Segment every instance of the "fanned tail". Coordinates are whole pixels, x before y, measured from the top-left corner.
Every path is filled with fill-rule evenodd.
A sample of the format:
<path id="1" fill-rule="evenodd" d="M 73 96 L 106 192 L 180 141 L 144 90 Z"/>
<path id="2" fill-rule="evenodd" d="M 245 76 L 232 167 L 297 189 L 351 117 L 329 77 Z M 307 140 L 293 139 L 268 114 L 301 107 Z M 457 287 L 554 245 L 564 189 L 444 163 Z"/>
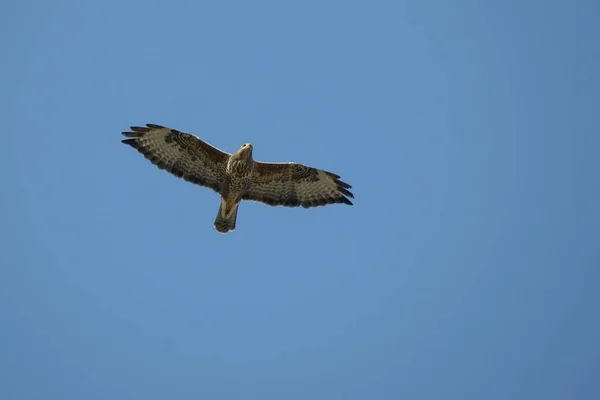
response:
<path id="1" fill-rule="evenodd" d="M 221 203 L 214 224 L 216 230 L 221 233 L 226 233 L 235 229 L 238 209 L 239 203 L 235 204 L 233 210 L 229 210 L 230 214 L 227 218 L 226 211 L 226 204 L 224 200 L 221 200 Z"/>

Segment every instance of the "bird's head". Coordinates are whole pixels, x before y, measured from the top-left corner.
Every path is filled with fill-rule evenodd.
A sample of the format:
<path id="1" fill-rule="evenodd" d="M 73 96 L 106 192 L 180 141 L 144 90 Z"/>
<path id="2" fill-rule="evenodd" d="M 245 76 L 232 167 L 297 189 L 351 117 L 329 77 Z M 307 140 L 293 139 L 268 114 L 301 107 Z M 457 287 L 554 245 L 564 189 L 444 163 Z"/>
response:
<path id="1" fill-rule="evenodd" d="M 237 154 L 239 158 L 251 159 L 252 157 L 252 153 L 253 147 L 251 143 L 246 143 L 240 147 L 236 154 Z"/>

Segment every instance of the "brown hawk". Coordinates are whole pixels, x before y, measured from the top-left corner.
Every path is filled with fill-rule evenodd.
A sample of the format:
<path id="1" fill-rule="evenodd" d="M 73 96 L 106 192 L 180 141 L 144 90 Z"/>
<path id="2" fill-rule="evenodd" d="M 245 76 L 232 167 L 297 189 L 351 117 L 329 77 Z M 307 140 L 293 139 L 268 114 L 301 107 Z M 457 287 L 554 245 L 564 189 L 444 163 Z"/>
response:
<path id="1" fill-rule="evenodd" d="M 129 138 L 121 141 L 135 148 L 160 169 L 164 169 L 176 176 L 192 183 L 211 188 L 221 195 L 220 207 L 214 223 L 217 232 L 225 233 L 235 229 L 238 209 L 241 200 L 254 200 L 274 206 L 302 207 L 306 208 L 335 203 L 353 204 L 347 197 L 353 198 L 350 185 L 340 180 L 338 175 L 322 170 L 295 163 L 269 163 L 254 161 L 252 157 L 253 146 L 249 143 L 245 144 L 234 154 L 223 152 L 193 135 L 155 124 L 147 124 L 146 127 L 131 127 L 131 132 L 121 132 Z"/>

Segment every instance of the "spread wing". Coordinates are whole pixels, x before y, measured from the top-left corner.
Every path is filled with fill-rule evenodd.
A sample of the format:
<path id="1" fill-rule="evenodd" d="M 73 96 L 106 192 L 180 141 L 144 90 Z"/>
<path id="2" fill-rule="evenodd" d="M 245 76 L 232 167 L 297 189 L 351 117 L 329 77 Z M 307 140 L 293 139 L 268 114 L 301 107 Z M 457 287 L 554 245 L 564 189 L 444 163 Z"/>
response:
<path id="1" fill-rule="evenodd" d="M 273 163 L 255 162 L 251 186 L 242 199 L 262 202 L 274 206 L 280 205 L 291 207 L 303 206 L 305 208 L 320 206 L 335 203 L 353 204 L 347 197 L 354 198 L 353 194 L 348 190 L 352 186 L 339 180 L 340 176 L 329 172 L 295 163 Z"/>
<path id="2" fill-rule="evenodd" d="M 166 170 L 172 174 L 189 182 L 211 188 L 216 192 L 220 192 L 227 161 L 230 155 L 212 146 L 193 135 L 158 125 L 148 123 L 145 127 L 131 127 L 131 132 L 122 132 L 122 134 L 130 139 L 121 140 L 122 142 L 136 149 L 160 169 Z"/>

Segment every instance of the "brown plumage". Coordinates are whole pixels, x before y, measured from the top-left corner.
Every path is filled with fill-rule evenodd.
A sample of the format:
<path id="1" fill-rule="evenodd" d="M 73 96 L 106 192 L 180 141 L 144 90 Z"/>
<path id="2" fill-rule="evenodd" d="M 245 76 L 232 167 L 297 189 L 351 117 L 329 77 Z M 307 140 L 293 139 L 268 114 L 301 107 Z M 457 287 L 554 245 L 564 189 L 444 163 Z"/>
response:
<path id="1" fill-rule="evenodd" d="M 131 127 L 131 131 L 121 133 L 128 138 L 122 141 L 136 149 L 158 167 L 192 183 L 211 188 L 221 195 L 221 203 L 214 224 L 217 231 L 224 233 L 235 229 L 238 208 L 241 200 L 252 200 L 275 206 L 302 207 L 307 208 L 336 203 L 352 204 L 348 197 L 353 198 L 350 185 L 340 180 L 340 176 L 329 172 L 295 163 L 269 163 L 254 161 L 252 157 L 253 146 L 245 143 L 234 155 L 224 152 L 212 146 L 193 135 L 158 125 L 148 123 L 146 127 Z"/>

